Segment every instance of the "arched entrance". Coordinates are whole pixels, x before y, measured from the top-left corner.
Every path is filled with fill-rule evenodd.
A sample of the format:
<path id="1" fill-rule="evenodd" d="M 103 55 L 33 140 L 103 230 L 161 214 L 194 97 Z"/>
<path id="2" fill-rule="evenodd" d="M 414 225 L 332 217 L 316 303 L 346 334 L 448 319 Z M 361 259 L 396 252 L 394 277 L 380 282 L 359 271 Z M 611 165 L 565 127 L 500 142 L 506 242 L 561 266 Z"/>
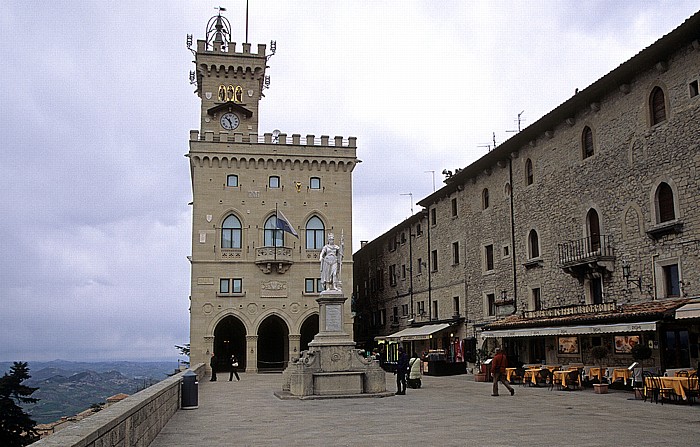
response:
<path id="1" fill-rule="evenodd" d="M 306 318 L 302 325 L 300 329 L 300 351 L 308 350 L 308 344 L 312 341 L 314 337 L 319 331 L 319 318 L 318 314 L 313 314 Z"/>
<path id="2" fill-rule="evenodd" d="M 258 331 L 257 347 L 258 371 L 282 371 L 287 365 L 289 358 L 289 330 L 283 319 L 275 315 L 271 315 L 261 322 Z"/>
<path id="3" fill-rule="evenodd" d="M 238 371 L 245 371 L 246 365 L 246 332 L 244 324 L 237 318 L 233 316 L 227 316 L 218 323 L 214 331 L 214 352 L 218 360 L 219 366 L 218 371 L 229 371 L 231 367 L 230 356 L 235 354 L 238 359 L 239 364 Z"/>

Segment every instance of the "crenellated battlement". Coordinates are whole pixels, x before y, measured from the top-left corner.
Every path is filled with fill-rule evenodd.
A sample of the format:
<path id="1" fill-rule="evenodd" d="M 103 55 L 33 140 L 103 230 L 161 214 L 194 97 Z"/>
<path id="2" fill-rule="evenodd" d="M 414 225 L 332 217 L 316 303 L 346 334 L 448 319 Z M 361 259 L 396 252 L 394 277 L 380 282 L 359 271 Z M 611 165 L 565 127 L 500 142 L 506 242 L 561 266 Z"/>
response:
<path id="1" fill-rule="evenodd" d="M 330 137 L 325 135 L 318 137 L 314 135 L 307 135 L 303 140 L 300 134 L 293 134 L 290 136 L 284 133 L 280 133 L 276 138 L 272 133 L 267 133 L 260 135 L 253 133 L 247 133 L 235 132 L 231 133 L 224 131 L 217 132 L 211 131 L 207 131 L 202 134 L 197 130 L 190 130 L 190 142 L 198 141 L 211 142 L 238 143 L 267 144 L 276 144 L 282 146 L 304 146 L 356 148 L 356 137 L 349 137 L 345 139 L 341 136 Z"/>
<path id="2" fill-rule="evenodd" d="M 257 44 L 257 53 L 251 53 L 252 44 L 248 43 L 242 43 L 243 51 L 241 52 L 236 52 L 237 42 L 230 42 L 223 46 L 221 42 L 214 42 L 213 48 L 207 49 L 207 44 L 205 40 L 197 40 L 197 54 L 205 54 L 229 56 L 252 56 L 265 57 L 266 48 L 266 44 Z"/>

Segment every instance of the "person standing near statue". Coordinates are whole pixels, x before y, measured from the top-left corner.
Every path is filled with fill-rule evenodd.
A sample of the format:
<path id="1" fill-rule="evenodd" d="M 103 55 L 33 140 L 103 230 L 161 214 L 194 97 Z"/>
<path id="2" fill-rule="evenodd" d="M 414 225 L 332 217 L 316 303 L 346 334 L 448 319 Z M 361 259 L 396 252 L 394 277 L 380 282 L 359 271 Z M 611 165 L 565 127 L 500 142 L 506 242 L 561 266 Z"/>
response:
<path id="1" fill-rule="evenodd" d="M 211 373 L 211 377 L 210 381 L 216 381 L 217 379 L 216 372 L 216 368 L 218 367 L 217 363 L 217 359 L 214 353 L 212 352 L 210 360 L 210 366 L 212 371 Z"/>
<path id="2" fill-rule="evenodd" d="M 407 355 L 404 351 L 403 347 L 399 345 L 398 350 L 398 356 L 395 375 L 396 373 L 397 389 L 396 395 L 406 395 L 406 388 L 407 384 L 406 379 L 406 375 L 408 371 L 408 364 L 409 360 Z"/>
<path id="3" fill-rule="evenodd" d="M 339 246 L 334 244 L 334 236 L 332 232 L 328 236 L 328 242 L 321 251 L 320 256 L 321 267 L 320 271 L 321 275 L 321 281 L 324 286 L 324 290 L 339 290 L 339 276 L 342 265 L 343 249 L 344 242 L 343 240 L 343 236 L 341 236 L 341 245 Z"/>

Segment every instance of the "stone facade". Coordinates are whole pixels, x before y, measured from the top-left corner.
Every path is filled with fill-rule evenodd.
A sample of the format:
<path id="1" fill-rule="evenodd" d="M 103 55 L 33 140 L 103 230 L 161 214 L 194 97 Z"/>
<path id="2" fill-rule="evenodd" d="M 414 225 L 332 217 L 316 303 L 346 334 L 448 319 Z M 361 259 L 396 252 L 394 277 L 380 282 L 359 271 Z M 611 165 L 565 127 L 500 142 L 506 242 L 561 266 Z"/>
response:
<path id="1" fill-rule="evenodd" d="M 549 321 L 533 319 L 541 309 L 576 308 L 577 321 L 594 321 L 596 305 L 607 303 L 624 315 L 624 306 L 656 301 L 700 296 L 700 257 L 700 184 L 697 177 L 700 166 L 700 45 L 695 31 L 700 25 L 700 14 L 696 14 L 681 26 L 469 166 L 447 176 L 444 187 L 418 202 L 426 208 L 355 253 L 355 277 L 358 300 L 357 335 L 370 344 L 375 336 L 388 335 L 405 327 L 425 324 L 415 307 L 396 323 L 372 321 L 372 312 L 384 309 L 389 314 L 413 300 L 422 300 L 426 286 L 439 312 L 428 314 L 435 320 L 453 322 L 449 331 L 467 339 L 491 328 L 547 326 Z M 546 337 L 547 342 L 527 343 L 521 339 L 510 347 L 510 354 L 527 360 L 558 361 L 554 337 Z M 407 293 L 407 282 L 375 279 L 378 271 L 388 277 L 391 265 L 412 265 L 413 293 Z M 691 362 L 697 362 L 697 325 L 692 322 L 669 330 L 690 330 Z M 663 352 L 665 331 L 645 337 Z M 413 235 L 412 254 L 407 245 L 392 242 L 410 230 Z M 437 251 L 428 276 L 417 261 L 431 259 Z M 415 237 L 417 224 L 430 239 Z M 630 266 L 629 277 L 623 277 L 623 260 Z M 601 342 L 586 338 L 582 345 Z M 630 356 L 618 358 L 620 365 L 628 361 Z M 655 353 L 661 364 L 664 353 Z"/>
<path id="2" fill-rule="evenodd" d="M 352 246 L 352 174 L 356 161 L 356 138 L 301 136 L 275 132 L 258 135 L 259 102 L 266 84 L 265 70 L 271 54 L 266 54 L 266 45 L 258 45 L 255 53 L 247 43 L 240 52 L 225 31 L 197 42 L 196 59 L 196 93 L 201 99 L 201 129 L 190 131 L 190 150 L 188 154 L 193 189 L 190 323 L 191 361 L 208 363 L 212 352 L 218 356 L 220 369 L 229 371 L 231 354 L 236 354 L 241 369 L 251 372 L 260 368 L 281 369 L 307 345 L 318 331 L 319 257 L 329 232 L 335 233 L 337 245 L 342 239 L 348 251 Z M 345 288 L 352 291 L 352 259 L 347 255 L 341 276 Z M 350 308 L 346 305 L 346 331 L 352 335 Z M 285 232 L 277 225 L 284 217 L 289 224 Z M 225 22 L 225 18 L 218 16 L 213 21 Z"/>

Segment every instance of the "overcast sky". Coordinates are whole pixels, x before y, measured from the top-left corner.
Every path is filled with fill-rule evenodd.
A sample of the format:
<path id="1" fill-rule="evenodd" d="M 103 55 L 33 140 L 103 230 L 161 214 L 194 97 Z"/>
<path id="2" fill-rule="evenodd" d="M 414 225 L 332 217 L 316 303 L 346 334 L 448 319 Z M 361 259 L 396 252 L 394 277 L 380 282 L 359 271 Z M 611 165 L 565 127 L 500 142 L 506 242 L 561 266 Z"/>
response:
<path id="1" fill-rule="evenodd" d="M 189 130 L 198 128 L 199 101 L 187 79 L 194 58 L 185 45 L 187 33 L 203 40 L 207 21 L 221 4 L 233 28 L 233 41 L 245 41 L 245 0 L 200 1 L 50 1 L 2 0 L 0 8 L 0 36 L 3 58 L 0 127 L 3 155 L 0 182 L 5 199 L 0 227 L 0 360 L 175 360 L 175 344 L 188 343 L 191 221 L 191 190 L 187 154 Z M 443 186 L 441 170 L 466 166 L 483 155 L 494 140 L 500 144 L 517 129 L 517 115 L 522 111 L 524 128 L 682 23 L 698 9 L 698 1 L 394 1 L 250 0 L 249 41 L 254 44 L 277 41 L 277 53 L 269 60 L 271 84 L 260 104 L 260 134 L 277 129 L 287 133 L 357 137 L 360 163 L 354 171 L 354 251 L 362 240 L 371 240 L 411 215 L 411 192 L 414 204 L 434 190 Z"/>

